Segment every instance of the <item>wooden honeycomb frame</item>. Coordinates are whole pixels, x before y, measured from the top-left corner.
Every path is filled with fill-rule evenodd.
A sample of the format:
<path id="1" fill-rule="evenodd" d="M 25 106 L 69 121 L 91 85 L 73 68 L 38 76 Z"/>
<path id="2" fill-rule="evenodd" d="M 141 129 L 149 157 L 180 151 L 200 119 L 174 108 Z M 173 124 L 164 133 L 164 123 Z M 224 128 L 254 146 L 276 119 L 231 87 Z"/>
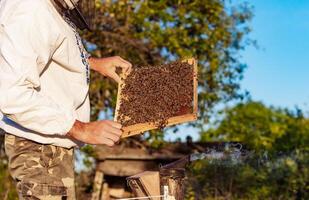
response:
<path id="1" fill-rule="evenodd" d="M 189 114 L 181 115 L 169 118 L 167 121 L 166 127 L 178 124 L 197 120 L 198 102 L 198 98 L 197 89 L 198 85 L 197 72 L 197 62 L 194 58 L 190 58 L 190 59 L 183 60 L 182 62 L 186 62 L 192 65 L 193 64 L 194 65 L 193 82 L 193 112 Z M 128 126 L 127 127 L 123 127 L 123 133 L 122 138 L 128 137 L 142 133 L 146 131 L 152 130 L 158 128 L 158 125 L 154 122 L 149 122 L 145 123 L 141 123 Z M 120 104 L 122 96 L 122 89 L 124 88 L 125 84 L 123 80 L 119 83 L 118 88 L 118 90 L 116 106 L 114 120 L 116 122 L 119 114 L 118 111 L 120 107 Z M 125 77 L 122 78 L 125 79 Z"/>

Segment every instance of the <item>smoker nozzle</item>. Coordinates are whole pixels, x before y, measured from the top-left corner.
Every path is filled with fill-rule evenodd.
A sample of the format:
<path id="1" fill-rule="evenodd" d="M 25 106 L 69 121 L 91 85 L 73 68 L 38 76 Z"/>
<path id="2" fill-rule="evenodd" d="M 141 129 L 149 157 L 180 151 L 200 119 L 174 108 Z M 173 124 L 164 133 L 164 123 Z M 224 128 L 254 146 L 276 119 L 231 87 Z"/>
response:
<path id="1" fill-rule="evenodd" d="M 205 158 L 210 159 L 223 159 L 227 156 L 222 152 L 210 151 L 212 152 L 206 153 L 195 153 L 190 155 L 190 162 L 192 162 L 198 160 L 207 159 Z"/>

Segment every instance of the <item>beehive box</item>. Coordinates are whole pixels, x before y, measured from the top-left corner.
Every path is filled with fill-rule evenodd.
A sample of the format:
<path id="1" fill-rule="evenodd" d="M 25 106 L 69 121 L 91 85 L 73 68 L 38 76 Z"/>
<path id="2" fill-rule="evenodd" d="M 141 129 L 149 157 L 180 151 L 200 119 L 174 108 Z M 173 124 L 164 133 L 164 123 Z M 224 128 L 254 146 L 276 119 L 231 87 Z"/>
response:
<path id="1" fill-rule="evenodd" d="M 150 130 L 187 122 L 193 121 L 197 119 L 197 104 L 198 100 L 197 93 L 197 63 L 195 59 L 191 58 L 186 60 L 180 61 L 158 66 L 149 66 L 134 68 L 128 76 L 123 75 L 121 82 L 119 83 L 116 107 L 115 112 L 115 120 L 123 125 L 123 133 L 122 137 L 127 137 L 142 133 Z"/>
<path id="2" fill-rule="evenodd" d="M 127 180 L 128 184 L 135 195 L 137 197 L 152 197 L 148 199 L 155 200 L 159 200 L 162 198 L 156 197 L 153 196 L 160 196 L 160 179 L 159 172 L 157 171 L 145 171 L 138 174 L 128 177 Z"/>

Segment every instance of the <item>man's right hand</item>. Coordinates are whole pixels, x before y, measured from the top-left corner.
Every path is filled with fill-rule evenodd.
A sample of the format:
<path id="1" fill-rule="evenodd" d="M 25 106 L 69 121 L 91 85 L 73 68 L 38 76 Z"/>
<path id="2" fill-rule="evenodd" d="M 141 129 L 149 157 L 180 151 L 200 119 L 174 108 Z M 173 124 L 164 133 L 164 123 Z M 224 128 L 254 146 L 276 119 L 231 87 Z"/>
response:
<path id="1" fill-rule="evenodd" d="M 67 135 L 77 140 L 90 144 L 104 144 L 108 146 L 112 146 L 117 142 L 118 142 L 122 133 L 121 127 L 122 128 L 121 124 L 118 123 L 113 121 L 107 120 L 98 121 L 86 123 L 81 122 L 77 120 L 76 120 L 73 126 Z"/>

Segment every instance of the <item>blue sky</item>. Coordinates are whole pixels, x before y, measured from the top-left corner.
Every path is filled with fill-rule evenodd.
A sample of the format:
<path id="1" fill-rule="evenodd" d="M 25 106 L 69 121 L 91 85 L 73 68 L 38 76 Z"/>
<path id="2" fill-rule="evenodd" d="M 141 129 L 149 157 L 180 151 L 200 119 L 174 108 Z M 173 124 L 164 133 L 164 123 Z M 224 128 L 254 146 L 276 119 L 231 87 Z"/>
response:
<path id="1" fill-rule="evenodd" d="M 244 62 L 249 65 L 242 82 L 242 88 L 248 90 L 252 96 L 254 100 L 261 100 L 268 105 L 270 105 L 293 108 L 296 105 L 309 112 L 309 105 L 305 105 L 309 102 L 309 94 L 308 90 L 309 84 L 309 0 L 251 0 L 250 2 L 254 7 L 254 17 L 252 23 L 253 32 L 251 34 L 251 38 L 256 39 L 261 49 L 250 47 L 245 50 L 242 54 Z"/>

